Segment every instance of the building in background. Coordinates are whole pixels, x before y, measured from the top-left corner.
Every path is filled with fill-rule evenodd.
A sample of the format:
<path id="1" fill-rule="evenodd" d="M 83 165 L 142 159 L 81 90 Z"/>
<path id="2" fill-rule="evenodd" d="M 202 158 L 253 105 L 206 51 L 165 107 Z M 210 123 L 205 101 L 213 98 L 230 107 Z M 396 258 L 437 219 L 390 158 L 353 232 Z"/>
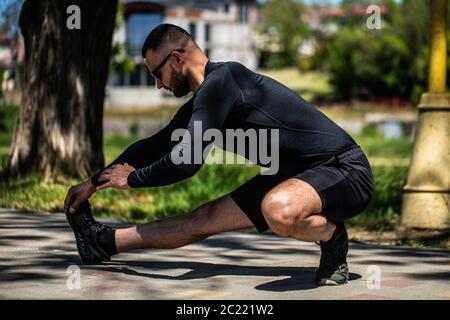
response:
<path id="1" fill-rule="evenodd" d="M 4 94 L 18 88 L 20 79 L 19 70 L 19 64 L 23 62 L 24 56 L 24 45 L 23 38 L 19 35 L 16 37 L 7 35 L 3 33 L 0 33 L 0 89 Z"/>
<path id="2" fill-rule="evenodd" d="M 114 33 L 113 42 L 125 44 L 127 56 L 134 62 L 135 68 L 129 73 L 114 69 L 110 74 L 107 90 L 106 108 L 149 108 L 164 105 L 180 105 L 180 99 L 174 98 L 172 94 L 156 88 L 154 79 L 148 72 L 141 56 L 141 47 L 146 37 L 151 30 L 162 23 L 171 23 L 179 26 L 188 31 L 199 46 L 212 61 L 236 61 L 242 63 L 251 69 L 256 69 L 258 60 L 255 42 L 256 38 L 255 26 L 258 22 L 258 10 L 255 0 L 240 0 L 236 1 L 228 0 L 189 0 L 184 1 L 168 0 L 164 1 L 124 1 L 124 24 Z"/>

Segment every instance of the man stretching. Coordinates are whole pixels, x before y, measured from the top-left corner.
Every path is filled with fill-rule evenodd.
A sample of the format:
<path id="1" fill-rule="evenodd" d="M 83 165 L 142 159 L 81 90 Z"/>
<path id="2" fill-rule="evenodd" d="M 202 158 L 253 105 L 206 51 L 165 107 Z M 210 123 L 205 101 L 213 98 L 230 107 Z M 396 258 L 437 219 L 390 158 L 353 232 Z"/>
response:
<path id="1" fill-rule="evenodd" d="M 85 264 L 94 264 L 109 260 L 112 255 L 135 249 L 150 248 L 178 248 L 218 233 L 254 227 L 261 233 L 269 229 L 280 236 L 319 243 L 321 248 L 320 264 L 316 276 L 316 283 L 323 285 L 339 285 L 348 282 L 349 272 L 346 260 L 348 249 L 348 237 L 343 221 L 356 215 L 367 207 L 373 195 L 373 180 L 370 166 L 362 150 L 348 134 L 318 110 L 288 88 L 268 77 L 258 74 L 235 62 L 211 62 L 186 31 L 175 25 L 161 24 L 149 33 L 142 49 L 142 55 L 149 70 L 156 80 L 158 89 L 165 88 L 179 98 L 193 91 L 193 97 L 179 109 L 168 125 L 152 136 L 134 143 L 107 167 L 84 182 L 70 188 L 65 200 L 66 216 L 75 234 L 79 254 Z M 201 134 L 212 129 L 224 132 L 228 129 L 277 131 L 278 139 L 279 170 L 274 173 L 257 175 L 227 195 L 202 205 L 187 214 L 129 228 L 113 229 L 94 220 L 91 214 L 88 199 L 94 192 L 107 188 L 124 189 L 168 185 L 193 176 L 202 166 L 203 161 L 196 161 L 198 148 L 192 146 L 200 144 L 200 153 L 210 146 L 211 142 L 201 140 L 203 136 L 194 133 L 200 122 Z M 173 141 L 172 134 L 177 129 L 186 129 L 181 141 Z M 248 157 L 248 149 L 239 147 L 229 150 Z M 270 141 L 262 147 L 270 150 Z M 267 165 L 257 158 L 257 164 Z"/>

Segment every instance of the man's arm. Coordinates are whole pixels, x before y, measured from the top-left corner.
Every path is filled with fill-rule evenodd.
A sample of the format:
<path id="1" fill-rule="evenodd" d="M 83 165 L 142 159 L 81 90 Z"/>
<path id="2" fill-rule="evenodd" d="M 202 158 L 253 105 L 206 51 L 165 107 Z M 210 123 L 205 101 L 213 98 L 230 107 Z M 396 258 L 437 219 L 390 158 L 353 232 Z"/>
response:
<path id="1" fill-rule="evenodd" d="M 205 142 L 202 138 L 205 131 L 209 129 L 222 129 L 226 119 L 232 108 L 241 97 L 240 91 L 237 85 L 234 81 L 230 72 L 226 69 L 203 83 L 196 93 L 193 99 L 194 100 L 192 114 L 187 128 L 187 132 L 184 136 L 181 142 L 176 145 L 170 152 L 168 152 L 157 161 L 146 167 L 138 169 L 131 173 L 128 177 L 128 185 L 135 188 L 142 187 L 151 187 L 171 184 L 193 176 L 200 168 L 204 162 L 203 155 L 205 149 L 211 142 Z M 200 159 L 202 163 L 194 163 L 195 156 L 194 152 L 198 149 L 194 146 L 201 146 L 202 155 L 197 155 Z M 180 163 L 177 161 L 173 162 L 173 156 L 182 155 L 184 159 L 190 159 L 189 163 Z M 195 134 L 194 129 L 195 122 L 201 122 L 202 127 L 201 134 Z"/>
<path id="2" fill-rule="evenodd" d="M 152 136 L 135 142 L 126 148 L 124 152 L 117 157 L 114 161 L 90 178 L 91 183 L 96 187 L 101 185 L 105 182 L 98 180 L 104 170 L 114 165 L 127 163 L 135 168 L 142 168 L 150 165 L 158 160 L 172 149 L 176 145 L 177 141 L 171 141 L 171 136 L 173 131 L 180 128 L 186 128 L 188 125 L 193 105 L 191 99 L 181 107 L 180 107 L 173 119 L 162 129 Z"/>

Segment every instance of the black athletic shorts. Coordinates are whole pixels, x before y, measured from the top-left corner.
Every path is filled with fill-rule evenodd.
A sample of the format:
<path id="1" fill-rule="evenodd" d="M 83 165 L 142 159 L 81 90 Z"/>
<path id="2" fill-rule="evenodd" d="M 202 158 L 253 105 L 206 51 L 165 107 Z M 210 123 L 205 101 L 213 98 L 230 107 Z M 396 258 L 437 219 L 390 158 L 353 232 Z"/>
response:
<path id="1" fill-rule="evenodd" d="M 264 197 L 273 187 L 290 178 L 297 178 L 310 184 L 318 193 L 322 202 L 322 214 L 332 221 L 342 221 L 353 217 L 360 213 L 368 206 L 374 192 L 372 171 L 368 160 L 358 145 L 351 149 L 332 157 L 324 163 L 292 176 L 282 174 L 270 175 L 257 175 L 233 191 L 230 195 L 235 202 L 249 218 L 260 233 L 270 229 L 261 211 L 261 204 Z"/>

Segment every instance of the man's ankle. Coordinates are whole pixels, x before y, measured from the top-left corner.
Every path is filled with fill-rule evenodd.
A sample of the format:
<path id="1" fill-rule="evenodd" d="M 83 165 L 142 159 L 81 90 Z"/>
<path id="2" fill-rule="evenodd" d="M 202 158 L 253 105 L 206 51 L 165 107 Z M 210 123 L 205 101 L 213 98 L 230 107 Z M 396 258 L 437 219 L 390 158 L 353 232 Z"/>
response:
<path id="1" fill-rule="evenodd" d="M 117 254 L 119 254 L 118 253 L 115 240 L 115 235 L 116 229 L 104 229 L 98 236 L 98 242 L 100 246 L 107 254 L 111 256 Z"/>
<path id="2" fill-rule="evenodd" d="M 328 238 L 322 241 L 320 241 L 320 244 L 324 244 L 329 243 L 336 239 L 341 233 L 342 227 L 343 222 L 329 222 L 332 223 L 334 227 Z"/>

